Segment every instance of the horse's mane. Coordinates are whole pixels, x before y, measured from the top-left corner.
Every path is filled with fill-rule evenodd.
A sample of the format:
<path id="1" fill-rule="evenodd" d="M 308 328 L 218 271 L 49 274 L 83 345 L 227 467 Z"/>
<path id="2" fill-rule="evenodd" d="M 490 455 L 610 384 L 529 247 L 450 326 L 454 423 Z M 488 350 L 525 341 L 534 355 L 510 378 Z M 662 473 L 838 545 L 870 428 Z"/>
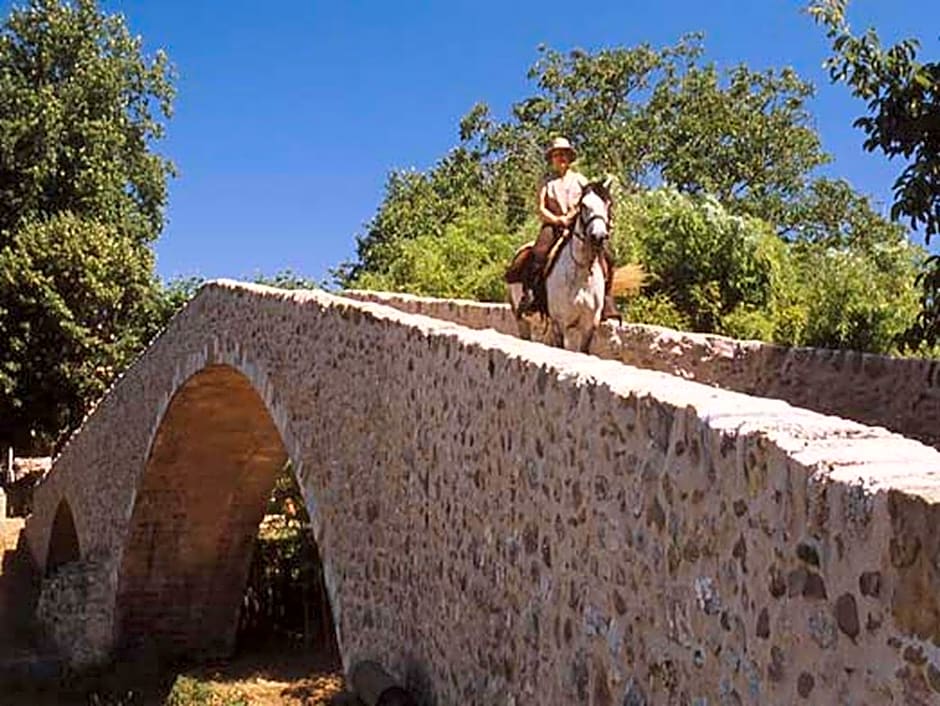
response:
<path id="1" fill-rule="evenodd" d="M 609 189 L 604 182 L 598 181 L 591 181 L 582 189 L 582 200 L 588 193 L 595 193 L 603 200 L 608 203 L 612 202 L 611 194 Z"/>

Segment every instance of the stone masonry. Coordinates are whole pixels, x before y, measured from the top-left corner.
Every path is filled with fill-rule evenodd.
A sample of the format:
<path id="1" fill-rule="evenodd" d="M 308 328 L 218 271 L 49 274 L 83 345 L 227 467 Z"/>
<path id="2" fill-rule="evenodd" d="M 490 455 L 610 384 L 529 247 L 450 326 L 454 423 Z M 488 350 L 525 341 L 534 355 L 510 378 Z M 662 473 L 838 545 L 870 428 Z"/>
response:
<path id="1" fill-rule="evenodd" d="M 219 281 L 206 287 L 118 382 L 74 435 L 39 488 L 25 532 L 36 565 L 45 569 L 51 546 L 72 548 L 46 580 L 40 602 L 49 630 L 77 666 L 143 647 L 194 655 L 229 650 L 253 540 L 275 472 L 288 457 L 293 461 L 322 555 L 338 643 L 346 670 L 359 659 L 377 659 L 429 704 L 646 706 L 752 704 L 932 704 L 940 697 L 940 452 L 892 432 L 647 370 L 320 292 L 286 292 L 255 285 Z"/>
<path id="2" fill-rule="evenodd" d="M 591 354 L 645 369 L 658 370 L 692 380 L 756 396 L 780 398 L 794 405 L 886 428 L 935 446 L 940 446 L 940 360 L 896 358 L 854 351 L 786 347 L 753 340 L 739 340 L 712 334 L 700 334 L 641 324 L 614 325 L 605 321 L 592 343 Z M 441 299 L 379 292 L 349 291 L 345 296 L 385 304 L 409 312 L 432 316 L 477 329 L 491 329 L 517 336 L 517 327 L 508 305 Z M 535 339 L 544 341 L 547 328 L 535 326 Z"/>

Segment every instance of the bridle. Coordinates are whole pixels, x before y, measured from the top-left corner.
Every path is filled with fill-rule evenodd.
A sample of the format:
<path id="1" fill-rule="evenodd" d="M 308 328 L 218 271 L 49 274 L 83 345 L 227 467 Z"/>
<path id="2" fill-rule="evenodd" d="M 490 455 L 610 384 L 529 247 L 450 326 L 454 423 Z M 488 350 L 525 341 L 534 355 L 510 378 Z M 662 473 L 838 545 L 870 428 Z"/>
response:
<path id="1" fill-rule="evenodd" d="M 587 262 L 579 262 L 573 251 L 571 252 L 571 256 L 577 266 L 584 268 L 590 267 L 600 250 L 601 246 L 593 239 L 588 236 L 588 228 L 595 220 L 599 220 L 603 222 L 606 230 L 609 232 L 609 219 L 606 213 L 593 212 L 585 219 L 585 214 L 588 210 L 584 202 L 585 197 L 590 193 L 595 193 L 587 190 L 582 196 L 579 203 L 576 227 L 570 228 L 571 235 L 586 244 L 590 249 L 594 256 Z"/>

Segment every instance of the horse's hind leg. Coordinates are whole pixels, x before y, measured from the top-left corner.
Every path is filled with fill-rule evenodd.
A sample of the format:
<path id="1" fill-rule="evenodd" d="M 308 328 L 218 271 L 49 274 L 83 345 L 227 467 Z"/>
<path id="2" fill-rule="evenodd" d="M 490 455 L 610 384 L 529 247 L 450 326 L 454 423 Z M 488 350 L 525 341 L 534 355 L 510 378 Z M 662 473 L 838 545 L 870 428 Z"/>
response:
<path id="1" fill-rule="evenodd" d="M 581 352 L 586 354 L 590 352 L 590 348 L 594 333 L 596 329 L 592 328 L 582 334 L 582 338 L 580 350 Z"/>
<path id="2" fill-rule="evenodd" d="M 563 346 L 566 350 L 573 351 L 579 351 L 580 349 L 581 340 L 580 333 L 577 328 L 573 327 L 564 328 L 563 335 Z"/>

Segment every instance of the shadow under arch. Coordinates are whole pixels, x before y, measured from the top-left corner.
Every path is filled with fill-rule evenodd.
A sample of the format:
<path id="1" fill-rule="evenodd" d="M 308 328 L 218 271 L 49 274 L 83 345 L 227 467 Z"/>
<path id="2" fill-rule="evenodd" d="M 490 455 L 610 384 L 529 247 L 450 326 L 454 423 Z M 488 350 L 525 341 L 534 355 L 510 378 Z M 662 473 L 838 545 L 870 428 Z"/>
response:
<path id="1" fill-rule="evenodd" d="M 46 561 L 45 563 L 47 576 L 64 564 L 79 560 L 81 558 L 80 545 L 71 508 L 67 500 L 63 498 L 58 504 L 51 529 Z"/>
<path id="2" fill-rule="evenodd" d="M 227 365 L 211 365 L 191 376 L 174 395 L 155 435 L 147 463 L 138 486 L 119 573 L 115 607 L 114 644 L 119 652 L 143 650 L 166 656 L 208 657 L 228 655 L 234 646 L 240 605 L 257 532 L 277 473 L 287 460 L 285 445 L 263 401 L 243 373 Z"/>

